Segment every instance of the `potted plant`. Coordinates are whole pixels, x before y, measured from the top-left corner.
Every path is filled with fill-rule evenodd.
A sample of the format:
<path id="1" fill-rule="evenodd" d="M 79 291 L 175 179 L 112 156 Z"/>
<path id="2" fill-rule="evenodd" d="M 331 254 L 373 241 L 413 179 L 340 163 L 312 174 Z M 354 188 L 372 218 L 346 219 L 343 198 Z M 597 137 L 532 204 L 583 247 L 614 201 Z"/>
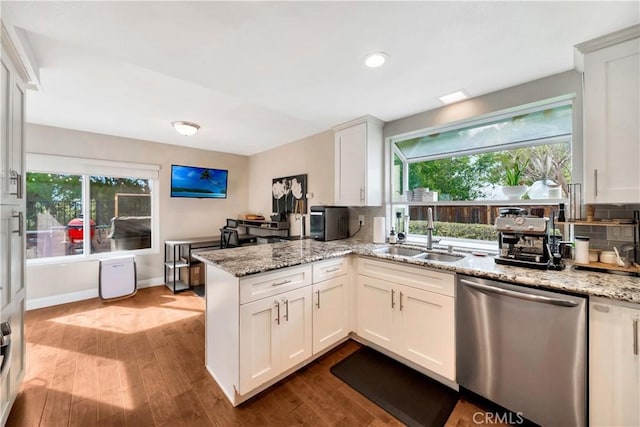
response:
<path id="1" fill-rule="evenodd" d="M 510 166 L 505 170 L 505 185 L 502 186 L 502 193 L 509 199 L 519 199 L 527 192 L 528 188 L 527 186 L 523 184 L 523 175 L 525 170 L 528 165 L 529 161 L 528 159 L 521 161 L 518 155 L 516 156 Z"/>
<path id="2" fill-rule="evenodd" d="M 557 147 L 543 146 L 541 147 L 536 147 L 532 150 L 528 170 L 528 176 L 539 178 L 530 187 L 528 193 L 529 198 L 534 199 L 561 199 L 563 190 L 567 183 L 563 171 L 567 164 L 571 159 L 570 152 L 562 147 Z"/>

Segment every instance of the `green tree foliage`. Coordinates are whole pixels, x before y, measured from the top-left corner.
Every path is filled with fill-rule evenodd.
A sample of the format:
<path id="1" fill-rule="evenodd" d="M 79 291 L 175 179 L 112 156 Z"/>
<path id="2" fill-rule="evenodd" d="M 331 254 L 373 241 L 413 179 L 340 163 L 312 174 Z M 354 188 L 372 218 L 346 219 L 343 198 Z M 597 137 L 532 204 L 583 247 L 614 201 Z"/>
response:
<path id="1" fill-rule="evenodd" d="M 539 180 L 549 179 L 561 184 L 566 194 L 571 180 L 571 143 L 561 143 L 479 154 L 447 158 L 409 164 L 409 188 L 426 187 L 433 191 L 439 192 L 441 201 L 448 196 L 452 200 L 475 200 L 487 198 L 496 186 L 509 184 L 508 173 L 513 170 L 514 161 L 518 161 L 521 166 L 517 179 L 518 183 L 530 185 Z"/>
<path id="2" fill-rule="evenodd" d="M 27 177 L 27 229 L 37 229 L 37 214 L 49 214 L 61 225 L 65 225 L 69 220 L 81 215 L 82 209 L 81 201 L 82 197 L 82 176 L 76 175 L 41 173 L 28 172 Z M 150 194 L 150 188 L 147 180 L 128 178 L 121 178 L 98 176 L 90 176 L 91 208 L 91 217 L 98 224 L 108 224 L 114 215 L 115 197 L 117 193 L 138 194 Z M 143 210 L 142 214 L 149 210 L 149 204 L 146 200 L 138 211 Z"/>
<path id="3" fill-rule="evenodd" d="M 409 164 L 409 188 L 425 187 L 439 192 L 441 199 L 447 195 L 452 200 L 473 200 L 487 197 L 494 184 L 499 182 L 504 170 L 502 166 L 502 157 L 497 153 L 482 153 L 482 154 L 454 157 L 416 163 Z"/>

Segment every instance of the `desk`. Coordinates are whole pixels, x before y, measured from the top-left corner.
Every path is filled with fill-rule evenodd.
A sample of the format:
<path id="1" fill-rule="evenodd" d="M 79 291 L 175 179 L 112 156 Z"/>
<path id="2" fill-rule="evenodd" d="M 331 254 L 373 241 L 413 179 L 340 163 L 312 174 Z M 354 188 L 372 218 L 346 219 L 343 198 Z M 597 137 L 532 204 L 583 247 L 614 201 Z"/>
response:
<path id="1" fill-rule="evenodd" d="M 164 281 L 166 286 L 174 293 L 189 290 L 192 285 L 192 267 L 200 262 L 193 259 L 192 255 L 193 251 L 201 249 L 212 249 L 219 248 L 220 240 L 220 236 L 207 236 L 209 237 L 190 238 L 171 240 L 166 240 L 164 248 Z M 186 280 L 181 279 L 180 268 L 185 268 L 186 276 Z"/>
<path id="2" fill-rule="evenodd" d="M 278 236 L 287 237 L 289 234 L 289 223 L 285 221 L 251 220 L 241 219 L 236 220 L 238 227 L 244 227 L 247 233 L 253 231 L 253 234 L 260 236 Z"/>
<path id="3" fill-rule="evenodd" d="M 174 293 L 189 290 L 194 285 L 199 285 L 204 283 L 193 283 L 192 272 L 192 268 L 201 262 L 191 257 L 194 251 L 206 249 L 208 250 L 220 248 L 220 236 L 210 236 L 206 237 L 165 240 L 164 255 L 164 281 L 166 286 Z M 256 242 L 257 236 L 248 234 L 239 234 L 239 240 L 241 245 Z M 185 268 L 182 271 L 186 277 L 182 277 L 180 268 Z"/>

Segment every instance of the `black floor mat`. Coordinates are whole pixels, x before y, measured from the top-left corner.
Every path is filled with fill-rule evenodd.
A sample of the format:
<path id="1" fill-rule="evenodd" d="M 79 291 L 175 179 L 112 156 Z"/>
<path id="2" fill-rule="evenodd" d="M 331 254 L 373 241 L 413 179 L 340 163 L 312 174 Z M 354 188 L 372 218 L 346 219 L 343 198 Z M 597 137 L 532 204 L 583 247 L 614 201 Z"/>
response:
<path id="1" fill-rule="evenodd" d="M 195 294 L 199 296 L 204 298 L 205 294 L 205 292 L 204 285 L 199 285 L 197 286 L 193 286 L 191 289 Z"/>
<path id="2" fill-rule="evenodd" d="M 404 423 L 410 426 L 444 426 L 455 406 L 459 396 L 457 392 L 398 362 L 368 347 L 363 347 L 335 365 L 330 369 L 333 374 Z"/>

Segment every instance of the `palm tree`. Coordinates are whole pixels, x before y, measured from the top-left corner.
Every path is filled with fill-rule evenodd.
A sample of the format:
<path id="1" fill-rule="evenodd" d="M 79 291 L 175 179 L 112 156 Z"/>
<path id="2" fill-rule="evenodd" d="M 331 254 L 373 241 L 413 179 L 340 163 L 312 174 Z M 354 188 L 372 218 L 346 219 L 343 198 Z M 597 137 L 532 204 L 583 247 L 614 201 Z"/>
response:
<path id="1" fill-rule="evenodd" d="M 210 173 L 209 169 L 204 169 L 201 173 L 200 179 L 203 180 L 211 182 L 213 181 L 213 178 Z"/>

